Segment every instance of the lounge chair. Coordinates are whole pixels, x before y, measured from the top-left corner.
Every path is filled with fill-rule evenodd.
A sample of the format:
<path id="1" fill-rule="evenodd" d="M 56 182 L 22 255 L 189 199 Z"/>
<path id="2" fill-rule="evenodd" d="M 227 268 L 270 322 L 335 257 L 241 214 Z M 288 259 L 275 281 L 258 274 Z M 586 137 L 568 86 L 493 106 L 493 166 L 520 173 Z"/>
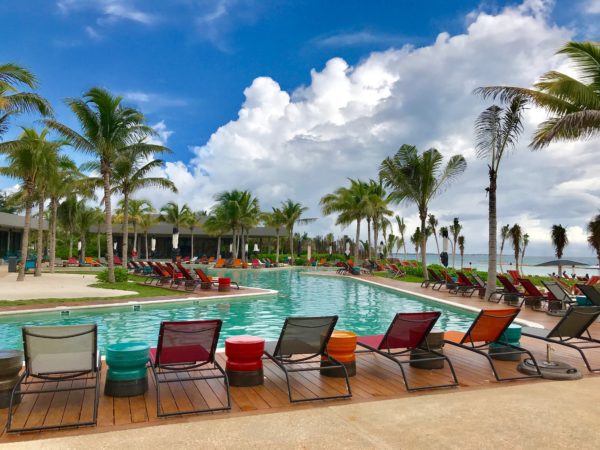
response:
<path id="1" fill-rule="evenodd" d="M 577 286 L 586 298 L 590 301 L 592 305 L 596 306 L 600 306 L 600 292 L 594 286 L 579 284 Z"/>
<path id="2" fill-rule="evenodd" d="M 414 313 L 397 313 L 385 334 L 370 336 L 360 336 L 357 342 L 361 347 L 365 348 L 370 352 L 375 352 L 397 363 L 400 369 L 406 388 L 409 392 L 428 389 L 458 386 L 458 382 L 454 369 L 449 359 L 444 355 L 429 348 L 426 340 L 427 336 L 440 316 L 442 312 L 416 312 Z M 436 360 L 447 361 L 451 371 L 453 382 L 443 384 L 414 387 L 409 385 L 403 365 L 416 361 L 422 362 Z M 424 350 L 435 356 L 425 358 L 413 359 L 413 350 Z"/>
<path id="3" fill-rule="evenodd" d="M 228 379 L 226 373 L 215 358 L 216 349 L 222 324 L 222 320 L 199 320 L 197 321 L 162 322 L 160 328 L 157 347 L 150 350 L 150 364 L 156 385 L 157 405 L 157 415 L 160 417 L 227 410 L 231 409 L 231 405 Z M 227 398 L 226 406 L 220 406 L 211 408 L 193 409 L 184 411 L 168 412 L 161 411 L 160 384 L 200 381 L 218 379 L 223 380 Z M 215 370 L 221 374 L 214 374 Z M 209 375 L 204 375 L 207 371 Z"/>
<path id="4" fill-rule="evenodd" d="M 214 266 L 214 268 L 223 268 L 225 264 L 225 259 L 221 258 L 219 259 L 218 259 Z"/>
<path id="5" fill-rule="evenodd" d="M 323 317 L 288 317 L 284 322 L 281 333 L 277 342 L 266 342 L 264 354 L 275 363 L 285 374 L 288 392 L 288 397 L 291 403 L 319 400 L 351 398 L 351 389 L 346 369 L 344 365 L 326 353 L 327 345 L 339 316 L 325 316 Z M 309 398 L 293 399 L 290 374 L 311 371 L 325 371 L 334 370 L 343 371 L 345 378 L 347 393 L 328 396 L 318 396 Z M 321 367 L 321 362 L 327 362 L 327 366 Z"/>
<path id="6" fill-rule="evenodd" d="M 522 304 L 523 302 L 526 306 L 530 306 L 534 309 L 541 309 L 541 303 L 545 302 L 549 305 L 558 301 L 550 292 L 549 295 L 543 293 L 534 285 L 532 281 L 526 278 L 518 278 L 519 282 L 524 289 L 525 295 Z"/>
<path id="7" fill-rule="evenodd" d="M 560 309 L 565 310 L 566 308 L 577 301 L 563 288 L 561 284 L 555 281 L 542 281 L 542 283 L 548 291 L 553 297 L 548 304 L 549 310 L 553 310 Z M 561 308 L 556 308 L 559 304 Z"/>
<path id="8" fill-rule="evenodd" d="M 502 339 L 503 334 L 520 312 L 520 308 L 506 308 L 508 309 L 482 310 L 473 322 L 467 332 L 450 331 L 446 331 L 444 341 L 448 344 L 456 346 L 479 354 L 485 357 L 489 362 L 496 380 L 499 382 L 541 377 L 541 373 L 532 354 L 527 350 Z M 496 352 L 495 355 L 504 355 L 527 354 L 533 362 L 538 374 L 512 377 L 501 377 L 499 376 L 492 359 L 488 353 L 489 347 L 489 343 L 497 342 L 506 347 L 510 347 L 510 350 Z"/>
<path id="9" fill-rule="evenodd" d="M 178 284 L 183 284 L 185 290 L 190 291 L 194 291 L 201 282 L 200 278 L 194 278 L 187 268 L 183 267 L 182 263 L 176 261 L 176 266 L 183 277 Z"/>
<path id="10" fill-rule="evenodd" d="M 467 295 L 472 296 L 475 291 L 480 288 L 472 282 L 462 271 L 456 270 L 457 278 L 458 278 L 456 284 L 455 288 L 449 290 L 449 292 L 458 294 L 459 293 L 464 296 Z"/>
<path id="11" fill-rule="evenodd" d="M 206 283 L 210 283 L 218 286 L 219 282 L 218 283 L 218 278 L 216 279 L 212 277 L 207 276 L 200 268 L 195 268 L 193 269 L 196 274 L 201 282 Z M 239 285 L 238 283 L 234 281 L 230 281 L 231 285 L 232 285 L 238 289 L 240 289 Z"/>
<path id="12" fill-rule="evenodd" d="M 19 381 L 12 390 L 6 428 L 8 432 L 38 431 L 52 429 L 60 429 L 96 425 L 97 419 L 101 365 L 100 353 L 97 348 L 97 327 L 94 323 L 83 325 L 59 326 L 27 326 L 22 329 L 25 363 L 25 370 L 20 377 Z M 13 428 L 12 423 L 14 411 L 12 407 L 17 397 L 34 394 L 51 394 L 59 392 L 85 391 L 93 390 L 93 407 L 91 419 L 63 424 Z"/>
<path id="13" fill-rule="evenodd" d="M 97 261 L 92 258 L 93 257 L 87 257 L 87 255 L 84 259 L 84 263 L 88 265 L 95 266 L 101 266 L 101 264 Z"/>
<path id="14" fill-rule="evenodd" d="M 589 327 L 593 324 L 600 315 L 600 306 L 571 306 L 567 312 L 555 326 L 551 330 L 539 328 L 528 327 L 522 328 L 522 334 L 529 337 L 543 340 L 550 343 L 562 345 L 573 349 L 579 352 L 586 366 L 590 372 L 600 372 L 600 367 L 594 369 L 583 351 L 600 347 L 600 340 L 592 337 L 589 331 Z"/>
<path id="15" fill-rule="evenodd" d="M 168 284 L 172 286 L 173 280 L 170 274 L 158 263 L 150 263 L 154 274 L 150 274 L 144 281 L 144 284 L 152 284 L 152 281 L 156 280 L 156 286 L 160 285 L 162 286 Z"/>
<path id="16" fill-rule="evenodd" d="M 122 260 L 119 256 L 115 255 L 114 254 L 113 259 L 114 265 L 120 266 L 121 264 L 122 266 Z"/>
<path id="17" fill-rule="evenodd" d="M 237 258 L 239 259 L 235 259 L 231 264 L 231 268 L 242 268 L 242 263 L 241 259 Z"/>
<path id="18" fill-rule="evenodd" d="M 458 284 L 448 273 L 445 269 L 441 269 L 440 272 L 445 281 L 445 285 L 444 286 L 449 290 L 447 291 L 452 292 L 456 290 L 458 286 Z"/>
<path id="19" fill-rule="evenodd" d="M 401 278 L 405 276 L 406 276 L 406 272 L 398 267 L 396 264 L 391 263 L 387 266 L 389 267 L 389 271 L 391 274 L 393 278 Z"/>
<path id="20" fill-rule="evenodd" d="M 519 291 L 507 277 L 498 273 L 497 278 L 503 286 L 502 290 L 492 293 L 488 299 L 488 301 L 495 301 L 491 299 L 495 296 L 497 296 L 496 303 L 500 303 L 500 301 L 504 299 L 506 302 L 515 301 L 520 301 L 522 305 L 525 294 Z"/>
<path id="21" fill-rule="evenodd" d="M 71 257 L 66 260 L 68 261 L 63 261 L 63 266 L 66 267 L 79 267 L 79 262 L 76 257 Z"/>
<path id="22" fill-rule="evenodd" d="M 421 283 L 421 287 L 427 287 L 431 286 L 432 290 L 440 290 L 442 286 L 446 285 L 446 281 L 436 272 L 432 268 L 427 268 L 429 276 L 429 280 L 425 280 Z M 437 285 L 437 289 L 436 288 Z"/>
<path id="23" fill-rule="evenodd" d="M 511 277 L 513 283 L 516 287 L 519 283 L 519 279 L 522 278 L 521 274 L 516 270 L 507 270 L 507 274 Z"/>

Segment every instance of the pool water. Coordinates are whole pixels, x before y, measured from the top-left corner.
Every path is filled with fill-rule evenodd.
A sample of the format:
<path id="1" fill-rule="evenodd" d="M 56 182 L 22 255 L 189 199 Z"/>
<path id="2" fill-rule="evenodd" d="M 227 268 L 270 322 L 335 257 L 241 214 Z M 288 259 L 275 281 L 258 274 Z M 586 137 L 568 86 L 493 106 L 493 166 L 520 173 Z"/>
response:
<path id="1" fill-rule="evenodd" d="M 143 341 L 155 347 L 161 321 L 193 320 L 218 318 L 224 320 L 219 346 L 223 346 L 226 337 L 247 334 L 265 337 L 270 340 L 277 340 L 285 318 L 289 316 L 338 315 L 339 319 L 336 328 L 350 330 L 360 334 L 375 334 L 384 333 L 396 312 L 443 311 L 435 327 L 447 330 L 466 330 L 476 315 L 468 311 L 451 307 L 413 295 L 371 285 L 351 279 L 302 275 L 302 270 L 262 270 L 219 271 L 219 276 L 228 276 L 242 285 L 266 288 L 277 290 L 280 294 L 245 298 L 143 305 L 136 311 L 132 305 L 69 311 L 68 315 L 57 311 L 38 313 L 30 313 L 0 317 L 0 348 L 22 348 L 21 326 L 26 325 L 69 325 L 95 322 L 98 326 L 99 348 L 103 351 L 108 344 L 126 341 Z"/>

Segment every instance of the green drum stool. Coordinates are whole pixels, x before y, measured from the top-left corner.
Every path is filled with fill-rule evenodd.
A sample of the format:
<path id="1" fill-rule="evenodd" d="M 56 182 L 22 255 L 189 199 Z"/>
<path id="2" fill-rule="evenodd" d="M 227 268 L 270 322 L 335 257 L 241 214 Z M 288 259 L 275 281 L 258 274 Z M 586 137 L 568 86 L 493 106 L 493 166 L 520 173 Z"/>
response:
<path id="1" fill-rule="evenodd" d="M 23 352 L 16 350 L 0 350 L 0 408 L 8 408 L 10 404 L 10 399 L 13 389 L 18 382 L 20 378 L 19 374 L 22 368 L 23 362 Z M 19 395 L 15 397 L 13 404 L 18 404 L 22 397 Z"/>
<path id="2" fill-rule="evenodd" d="M 126 397 L 140 395 L 144 394 L 148 390 L 147 366 L 150 346 L 142 342 L 125 342 L 109 345 L 106 350 L 106 362 L 109 367 L 105 384 L 105 395 L 117 397 Z"/>
<path id="3" fill-rule="evenodd" d="M 520 361 L 521 359 L 522 353 L 511 353 L 505 354 L 508 352 L 517 352 L 516 350 L 508 346 L 502 344 L 501 342 L 507 342 L 515 346 L 520 346 L 521 328 L 521 325 L 511 324 L 504 333 L 499 341 L 490 344 L 489 349 L 489 353 L 490 357 L 497 360 L 510 361 Z"/>

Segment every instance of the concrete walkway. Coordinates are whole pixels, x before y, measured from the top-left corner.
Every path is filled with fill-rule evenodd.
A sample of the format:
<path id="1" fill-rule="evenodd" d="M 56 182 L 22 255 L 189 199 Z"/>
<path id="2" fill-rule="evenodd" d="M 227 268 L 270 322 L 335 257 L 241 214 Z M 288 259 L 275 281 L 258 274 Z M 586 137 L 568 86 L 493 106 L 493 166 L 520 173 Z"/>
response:
<path id="1" fill-rule="evenodd" d="M 31 274 L 26 275 L 25 280 L 21 282 L 17 282 L 17 274 L 10 273 L 0 278 L 0 300 L 18 300 L 37 299 L 60 298 L 99 298 L 114 297 L 135 294 L 135 291 L 118 290 L 97 288 L 88 286 L 91 284 L 97 283 L 96 274 L 87 275 L 73 274 L 43 273 L 41 277 L 35 277 Z"/>
<path id="2" fill-rule="evenodd" d="M 21 448 L 63 449 L 124 448 L 132 449 L 151 448 L 279 449 L 283 448 L 348 449 L 398 449 L 402 448 L 495 449 L 575 448 L 582 449 L 598 448 L 598 420 L 600 413 L 600 378 L 587 378 L 579 381 L 524 384 L 465 392 L 448 392 L 402 399 L 347 405 L 340 402 L 326 408 L 305 409 L 282 413 L 228 417 L 215 415 L 215 420 L 196 420 L 192 417 L 188 422 L 158 426 L 96 434 L 83 434 L 61 438 L 5 444 L 6 450 Z"/>

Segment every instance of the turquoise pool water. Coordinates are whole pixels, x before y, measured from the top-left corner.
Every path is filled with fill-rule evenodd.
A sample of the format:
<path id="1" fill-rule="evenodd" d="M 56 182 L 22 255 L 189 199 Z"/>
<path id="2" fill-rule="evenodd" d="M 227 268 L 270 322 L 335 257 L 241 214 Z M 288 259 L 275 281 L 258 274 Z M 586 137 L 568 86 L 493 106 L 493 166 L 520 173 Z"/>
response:
<path id="1" fill-rule="evenodd" d="M 143 341 L 155 346 L 161 321 L 188 320 L 210 318 L 220 318 L 224 322 L 219 345 L 223 346 L 224 339 L 230 336 L 246 334 L 262 336 L 268 339 L 277 339 L 286 316 L 327 315 L 337 314 L 339 318 L 337 328 L 351 330 L 359 334 L 375 334 L 384 332 L 396 312 L 441 310 L 442 315 L 436 326 L 443 329 L 466 330 L 473 319 L 473 314 L 458 308 L 453 308 L 415 296 L 347 279 L 301 275 L 301 270 L 265 270 L 254 270 L 218 272 L 220 276 L 229 276 L 240 284 L 279 290 L 278 295 L 208 301 L 142 305 L 138 312 L 131 306 L 73 310 L 66 316 L 58 312 L 33 313 L 0 317 L 0 348 L 22 348 L 21 327 L 25 325 L 66 325 L 97 322 L 99 333 L 99 346 L 102 351 L 108 344 L 126 341 Z"/>

